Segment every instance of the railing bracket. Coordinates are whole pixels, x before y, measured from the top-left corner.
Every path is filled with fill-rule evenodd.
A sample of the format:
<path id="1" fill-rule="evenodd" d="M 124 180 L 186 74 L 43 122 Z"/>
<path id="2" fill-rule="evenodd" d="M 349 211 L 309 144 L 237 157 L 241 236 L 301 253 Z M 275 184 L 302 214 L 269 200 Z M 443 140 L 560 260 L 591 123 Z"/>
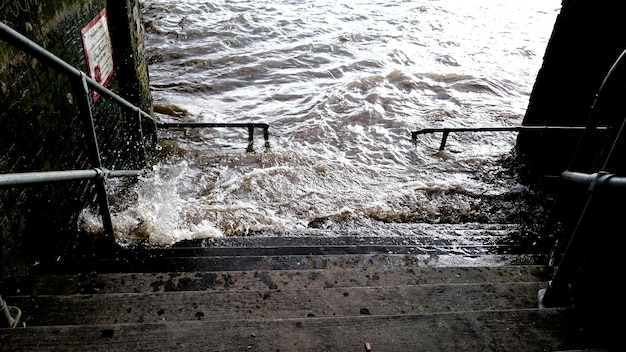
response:
<path id="1" fill-rule="evenodd" d="M 15 328 L 18 324 L 21 317 L 21 311 L 19 308 L 12 306 L 7 306 L 5 301 L 0 297 L 0 328 Z"/>
<path id="2" fill-rule="evenodd" d="M 549 308 L 569 306 L 571 305 L 571 301 L 568 287 L 556 286 L 554 285 L 554 281 L 549 281 L 547 288 L 539 290 L 537 295 L 538 301 L 538 308 Z"/>

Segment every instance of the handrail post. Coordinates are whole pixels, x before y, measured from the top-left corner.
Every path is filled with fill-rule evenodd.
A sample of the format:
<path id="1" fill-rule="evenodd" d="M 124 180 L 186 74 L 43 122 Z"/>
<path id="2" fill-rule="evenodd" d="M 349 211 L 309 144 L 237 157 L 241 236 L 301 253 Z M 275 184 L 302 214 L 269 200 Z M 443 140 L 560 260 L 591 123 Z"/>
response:
<path id="1" fill-rule="evenodd" d="M 248 141 L 251 145 L 253 143 L 254 135 L 254 125 L 252 124 L 250 124 L 247 126 L 248 130 Z"/>
<path id="2" fill-rule="evenodd" d="M 265 148 L 269 148 L 270 144 L 269 143 L 269 125 L 264 125 L 263 128 L 263 132 L 264 142 L 265 140 L 264 146 Z"/>
<path id="3" fill-rule="evenodd" d="M 444 130 L 441 142 L 439 149 L 440 150 L 444 150 L 447 140 L 448 137 L 450 132 L 449 130 Z"/>
<path id="4" fill-rule="evenodd" d="M 85 134 L 88 144 L 90 161 L 93 167 L 101 169 L 102 165 L 100 152 L 94 124 L 91 101 L 89 97 L 90 93 L 85 74 L 81 72 L 80 76 L 74 79 L 75 85 L 75 90 L 78 96 L 79 106 Z M 96 190 L 100 208 L 100 214 L 102 219 L 104 232 L 113 242 L 114 238 L 114 232 L 107 196 L 105 181 L 105 177 L 98 177 L 95 181 Z"/>
<path id="5" fill-rule="evenodd" d="M 251 124 L 251 123 L 247 125 L 248 133 L 248 141 L 247 152 L 251 152 L 255 149 L 253 149 L 254 137 L 254 124 Z"/>
<path id="6" fill-rule="evenodd" d="M 552 278 L 549 282 L 547 288 L 539 290 L 538 297 L 539 307 L 555 307 L 569 303 L 569 281 L 577 263 L 580 259 L 581 253 L 584 249 L 585 234 L 580 230 L 585 226 L 586 216 L 587 212 L 591 206 L 593 196 L 593 192 L 589 197 L 574 229 L 570 237 L 566 247 L 557 266 Z"/>

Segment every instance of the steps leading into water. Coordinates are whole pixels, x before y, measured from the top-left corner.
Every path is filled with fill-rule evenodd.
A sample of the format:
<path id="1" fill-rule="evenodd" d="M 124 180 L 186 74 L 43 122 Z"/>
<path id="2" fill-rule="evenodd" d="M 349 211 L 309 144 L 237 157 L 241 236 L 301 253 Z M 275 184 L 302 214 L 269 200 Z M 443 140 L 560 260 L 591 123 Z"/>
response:
<path id="1" fill-rule="evenodd" d="M 365 351 L 365 342 L 375 351 L 550 351 L 602 347 L 580 333 L 572 308 L 538 309 L 537 291 L 546 286 L 551 274 L 543 256 L 525 253 L 502 239 L 511 229 L 482 228 L 455 235 L 449 226 L 435 227 L 400 236 L 315 231 L 266 234 L 181 243 L 174 248 L 150 248 L 120 249 L 107 255 L 75 257 L 77 265 L 71 266 L 69 258 L 59 260 L 57 266 L 48 265 L 36 275 L 2 281 L 3 299 L 22 310 L 21 327 L 0 331 L 0 350 L 19 351 L 79 350 L 92 351 Z"/>

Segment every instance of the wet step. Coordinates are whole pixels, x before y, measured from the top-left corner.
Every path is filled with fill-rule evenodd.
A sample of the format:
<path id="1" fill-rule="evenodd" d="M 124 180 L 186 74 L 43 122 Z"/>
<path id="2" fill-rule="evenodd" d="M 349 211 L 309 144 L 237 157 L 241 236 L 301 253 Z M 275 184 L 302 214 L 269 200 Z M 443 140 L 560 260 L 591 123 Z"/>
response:
<path id="1" fill-rule="evenodd" d="M 5 298 L 23 311 L 23 322 L 28 326 L 53 325 L 74 325 L 152 323 L 163 321 L 174 321 L 240 319 L 274 319 L 357 316 L 362 315 L 395 315 L 488 310 L 537 309 L 537 291 L 546 285 L 540 282 L 522 283 L 427 285 L 376 287 L 314 288 L 284 290 L 204 291 L 80 295 L 58 296 L 13 296 Z"/>
<path id="2" fill-rule="evenodd" d="M 6 351 L 48 351 L 52 350 L 101 351 L 311 351 L 363 351 L 366 341 L 375 352 L 420 351 L 497 351 L 518 352 L 563 350 L 581 348 L 576 327 L 569 324 L 572 312 L 568 309 L 523 309 L 424 314 L 414 314 L 383 316 L 365 315 L 345 317 L 318 317 L 282 319 L 252 319 L 169 322 L 134 324 L 68 325 L 23 328 L 0 331 L 0 342 Z"/>
<path id="3" fill-rule="evenodd" d="M 379 287 L 408 285 L 526 282 L 547 282 L 551 277 L 551 269 L 542 265 L 518 265 L 512 266 L 478 267 L 439 267 L 433 268 L 417 266 L 378 268 L 374 266 L 354 269 L 340 267 L 328 269 L 291 270 L 226 271 L 149 273 L 94 273 L 74 275 L 41 275 L 7 279 L 0 281 L 4 295 L 58 295 L 124 293 L 232 290 L 283 290 L 297 288 L 313 289 L 320 288 L 365 287 Z"/>
<path id="4" fill-rule="evenodd" d="M 345 227 L 337 228 L 311 227 L 296 229 L 286 229 L 281 231 L 271 230 L 250 231 L 250 235 L 254 237 L 260 237 L 265 234 L 274 234 L 279 233 L 310 237 L 319 236 L 328 238 L 330 234 L 352 236 L 358 235 L 367 236 L 373 235 L 391 237 L 395 236 L 406 237 L 414 235 L 435 234 L 438 236 L 445 236 L 449 234 L 462 232 L 467 235 L 471 233 L 493 231 L 497 232 L 508 231 L 514 232 L 519 230 L 520 225 L 516 223 L 494 223 L 472 222 L 447 223 L 443 222 L 433 223 L 391 222 L 390 222 L 378 222 L 367 227 L 357 227 L 349 228 Z"/>
<path id="5" fill-rule="evenodd" d="M 396 254 L 422 254 L 439 255 L 443 254 L 466 255 L 497 254 L 510 252 L 509 246 L 495 245 L 440 245 L 436 246 L 414 245 L 364 244 L 336 245 L 321 245 L 298 244 L 294 245 L 287 245 L 243 247 L 177 247 L 165 249 L 154 249 L 146 250 L 145 254 L 152 257 L 190 257 L 213 256 L 266 256 L 289 255 L 326 255 L 349 254 L 373 254 L 377 253 Z M 128 251 L 117 251 L 117 257 L 121 258 L 129 256 Z M 289 239 L 276 238 L 277 241 L 288 242 Z"/>
<path id="6" fill-rule="evenodd" d="M 250 255 L 202 256 L 168 255 L 145 253 L 120 252 L 110 257 L 96 256 L 88 258 L 63 258 L 53 263 L 47 263 L 33 269 L 33 273 L 42 274 L 102 273 L 159 272 L 253 271 L 266 270 L 308 270 L 342 268 L 347 269 L 381 269 L 419 266 L 426 267 L 482 267 L 508 265 L 545 265 L 548 261 L 546 255 L 525 254 L 486 254 L 482 253 L 454 254 L 450 253 L 384 254 L 370 254 L 302 255 Z M 254 252 L 254 248 L 244 252 Z"/>
<path id="7" fill-rule="evenodd" d="M 482 251 L 488 251 L 496 247 L 511 248 L 520 247 L 520 226 L 507 224 L 468 224 L 464 226 L 460 224 L 384 224 L 380 229 L 346 230 L 330 230 L 308 229 L 296 231 L 268 232 L 253 233 L 248 236 L 230 236 L 200 240 L 183 241 L 173 247 L 178 248 L 194 247 L 209 248 L 319 248 L 327 247 L 331 248 L 370 247 L 374 249 L 387 247 L 394 248 L 405 248 L 411 251 L 446 251 L 452 248 L 476 248 Z"/>
<path id="8" fill-rule="evenodd" d="M 375 229 L 332 230 L 314 229 L 307 229 L 286 231 L 254 232 L 246 236 L 230 236 L 200 240 L 184 241 L 175 246 L 183 246 L 242 247 L 254 248 L 252 247 L 315 246 L 348 245 L 384 245 L 407 246 L 427 246 L 448 245 L 471 246 L 495 244 L 514 244 L 520 233 L 520 225 L 512 224 L 483 224 L 475 223 L 453 224 L 422 224 L 400 223 L 382 223 Z"/>
<path id="9" fill-rule="evenodd" d="M 34 271 L 43 274 L 49 272 L 60 273 L 95 272 L 165 272 L 251 270 L 271 269 L 276 270 L 296 270 L 329 268 L 329 262 L 347 268 L 360 268 L 370 262 L 383 262 L 397 266 L 405 262 L 419 262 L 423 266 L 437 267 L 452 266 L 487 266 L 521 264 L 544 264 L 548 262 L 545 255 L 533 253 L 531 248 L 525 248 L 504 239 L 502 233 L 510 234 L 516 228 L 500 225 L 481 226 L 473 230 L 463 230 L 459 228 L 441 225 L 445 230 L 437 232 L 438 227 L 428 226 L 429 233 L 420 228 L 419 235 L 410 234 L 406 236 L 380 236 L 372 233 L 366 236 L 357 234 L 348 235 L 344 232 L 308 231 L 301 233 L 276 233 L 254 236 L 227 237 L 200 241 L 187 241 L 170 248 L 153 248 L 147 247 L 118 248 L 110 252 L 102 251 L 93 255 L 87 255 L 59 257 L 56 262 L 39 265 Z"/>

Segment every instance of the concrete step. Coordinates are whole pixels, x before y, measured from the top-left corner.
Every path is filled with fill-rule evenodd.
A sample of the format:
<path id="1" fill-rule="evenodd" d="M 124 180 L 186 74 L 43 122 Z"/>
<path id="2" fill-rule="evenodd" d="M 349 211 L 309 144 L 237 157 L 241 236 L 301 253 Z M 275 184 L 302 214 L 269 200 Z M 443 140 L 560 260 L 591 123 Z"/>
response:
<path id="1" fill-rule="evenodd" d="M 188 241 L 171 248 L 148 248 L 137 246 L 130 248 L 118 248 L 112 251 L 96 251 L 92 254 L 79 253 L 58 258 L 56 262 L 39 265 L 33 272 L 62 274 L 76 273 L 167 272 L 258 270 L 312 270 L 329 268 L 332 264 L 347 268 L 361 268 L 369 263 L 374 264 L 384 262 L 386 266 L 400 266 L 404 263 L 418 263 L 422 266 L 439 267 L 492 266 L 524 264 L 528 265 L 548 263 L 543 253 L 533 253 L 531 248 L 520 246 L 502 238 L 502 233 L 513 231 L 509 227 L 499 230 L 494 226 L 472 230 L 449 229 L 446 225 L 445 235 L 432 233 L 403 236 L 349 235 L 316 231 L 315 235 L 309 236 L 310 232 L 237 237 L 229 237 L 199 241 Z M 430 231 L 437 232 L 431 226 Z"/>
<path id="2" fill-rule="evenodd" d="M 86 350 L 93 351 L 161 351 L 184 350 L 221 351 L 359 351 L 367 341 L 374 351 L 544 351 L 607 347 L 599 343 L 589 344 L 582 336 L 574 312 L 568 308 L 537 309 L 537 291 L 546 286 L 552 274 L 545 257 L 511 241 L 516 228 L 502 225 L 439 226 L 414 226 L 392 226 L 368 233 L 313 231 L 261 234 L 180 243 L 172 248 L 127 248 L 83 254 L 43 264 L 32 276 L 2 280 L 3 296 L 8 304 L 20 307 L 23 319 L 20 328 L 0 331 L 0 347 L 12 351 Z"/>
<path id="3" fill-rule="evenodd" d="M 33 273 L 44 274 L 52 273 L 59 274 L 100 273 L 107 273 L 186 272 L 227 271 L 295 270 L 312 270 L 337 268 L 350 269 L 374 269 L 399 268 L 419 266 L 428 267 L 486 267 L 506 265 L 546 265 L 547 259 L 546 255 L 492 254 L 471 254 L 467 255 L 430 253 L 430 254 L 351 254 L 325 255 L 255 255 L 203 256 L 159 256 L 136 254 L 128 253 L 109 258 L 97 257 L 84 261 L 61 260 L 55 263 L 49 263 L 36 269 Z"/>
<path id="4" fill-rule="evenodd" d="M 71 275 L 44 275 L 13 278 L 0 281 L 4 295 L 57 295 L 166 292 L 193 291 L 249 290 L 272 290 L 356 287 L 383 287 L 403 285 L 463 284 L 474 283 L 539 282 L 547 282 L 551 277 L 551 269 L 542 265 L 526 265 L 479 267 L 423 267 L 418 265 L 399 267 L 385 267 L 372 265 L 359 268 L 333 267 L 326 269 L 292 270 L 210 271 L 199 272 L 115 273 L 94 273 Z"/>
<path id="5" fill-rule="evenodd" d="M 258 351 L 364 351 L 366 342 L 375 352 L 420 351 L 495 351 L 518 352 L 581 349 L 577 328 L 569 324 L 572 312 L 568 309 L 527 309 L 523 310 L 501 310 L 382 316 L 366 315 L 343 317 L 309 317 L 281 319 L 258 319 L 212 320 L 131 324 L 69 325 L 30 327 L 0 331 L 0 346 L 8 351 Z"/>
<path id="6" fill-rule="evenodd" d="M 396 315 L 450 312 L 528 309 L 537 308 L 537 292 L 546 285 L 540 282 L 525 283 L 420 285 L 410 286 L 326 288 L 310 288 L 279 290 L 213 291 L 197 291 L 56 296 L 12 296 L 5 298 L 22 310 L 23 320 L 27 326 L 58 325 L 126 324 L 203 320 L 280 319 L 322 317 L 341 317 L 367 315 Z"/>

